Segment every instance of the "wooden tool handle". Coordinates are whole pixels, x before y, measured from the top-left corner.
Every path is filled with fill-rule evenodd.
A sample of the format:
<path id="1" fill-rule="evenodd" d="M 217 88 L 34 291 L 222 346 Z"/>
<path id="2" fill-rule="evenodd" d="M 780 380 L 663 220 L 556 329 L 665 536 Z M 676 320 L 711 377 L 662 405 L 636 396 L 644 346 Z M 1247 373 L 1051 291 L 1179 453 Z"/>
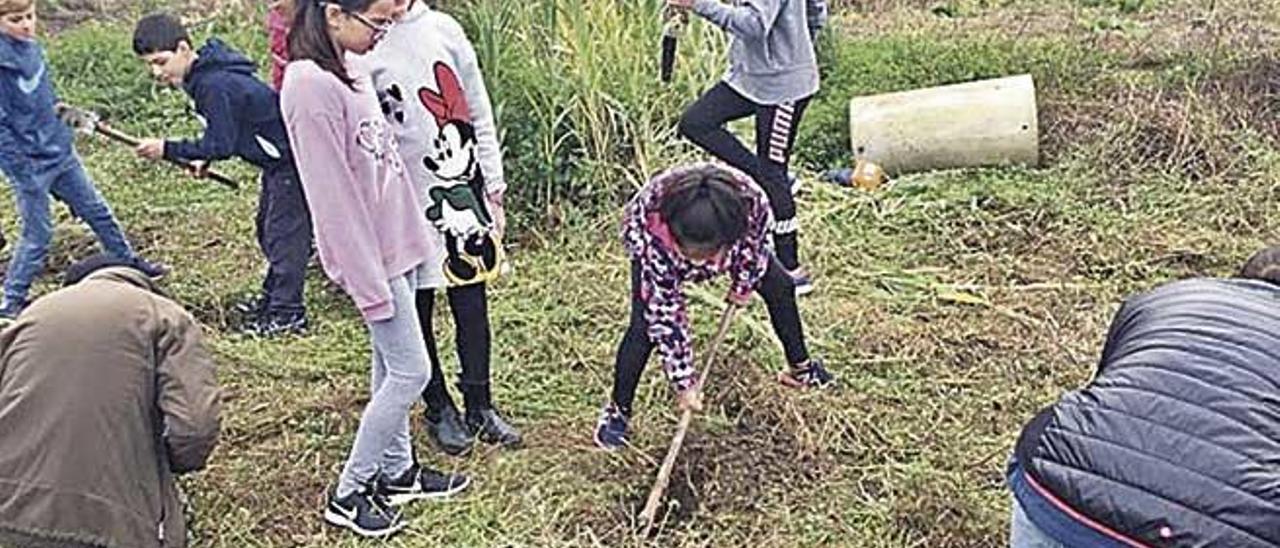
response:
<path id="1" fill-rule="evenodd" d="M 692 419 L 692 410 L 686 409 L 682 414 L 667 454 L 660 468 L 656 481 L 650 492 L 645 506 L 640 515 L 640 521 L 644 535 L 648 535 L 663 495 L 668 485 L 677 458 Z M 699 388 L 704 387 L 719 346 L 726 334 L 739 307 L 730 303 L 722 315 L 719 327 L 711 342 L 705 364 L 699 382 Z"/>
<path id="2" fill-rule="evenodd" d="M 95 126 L 95 131 L 109 138 L 130 146 L 137 147 L 141 141 L 137 138 L 111 127 L 104 123 L 99 122 Z M 216 170 L 210 169 L 205 171 L 204 177 L 219 183 L 232 189 L 238 190 L 240 187 L 238 182 L 226 175 Z M 194 165 L 190 162 L 165 158 L 165 160 L 188 169 L 194 169 Z"/>

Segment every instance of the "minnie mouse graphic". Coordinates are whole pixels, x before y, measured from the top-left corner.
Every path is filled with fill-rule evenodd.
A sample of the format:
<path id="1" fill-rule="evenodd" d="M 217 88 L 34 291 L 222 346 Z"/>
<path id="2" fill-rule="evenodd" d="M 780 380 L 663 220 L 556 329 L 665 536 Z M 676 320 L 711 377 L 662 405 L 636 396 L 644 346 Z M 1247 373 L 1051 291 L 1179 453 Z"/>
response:
<path id="1" fill-rule="evenodd" d="M 418 99 L 435 118 L 438 128 L 430 153 L 421 161 L 439 182 L 428 190 L 426 217 L 444 235 L 446 252 L 443 268 L 446 279 L 455 286 L 491 280 L 498 275 L 501 258 L 501 247 L 493 230 L 494 222 L 485 200 L 485 177 L 476 158 L 477 141 L 467 102 L 457 77 L 448 65 L 438 62 L 433 69 L 439 92 L 424 88 L 418 89 Z"/>

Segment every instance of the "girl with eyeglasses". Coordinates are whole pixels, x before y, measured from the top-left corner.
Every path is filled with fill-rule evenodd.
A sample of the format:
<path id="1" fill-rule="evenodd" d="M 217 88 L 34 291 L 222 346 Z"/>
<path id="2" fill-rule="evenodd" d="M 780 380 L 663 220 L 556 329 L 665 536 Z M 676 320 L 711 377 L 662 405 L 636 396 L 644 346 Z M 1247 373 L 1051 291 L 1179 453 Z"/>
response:
<path id="1" fill-rule="evenodd" d="M 372 343 L 372 397 L 363 412 L 351 452 L 323 513 L 326 521 L 365 536 L 385 537 L 405 527 L 398 505 L 415 499 L 446 497 L 465 489 L 470 479 L 421 467 L 413 455 L 409 426 L 409 411 L 431 376 L 413 297 L 419 268 L 434 251 L 413 183 L 398 151 L 394 133 L 383 118 L 370 78 L 349 69 L 344 56 L 368 53 L 407 6 L 406 0 L 299 0 L 288 46 L 293 60 L 286 71 L 282 91 L 282 107 L 315 227 L 317 245 L 324 270 L 353 300 L 367 326 Z"/>

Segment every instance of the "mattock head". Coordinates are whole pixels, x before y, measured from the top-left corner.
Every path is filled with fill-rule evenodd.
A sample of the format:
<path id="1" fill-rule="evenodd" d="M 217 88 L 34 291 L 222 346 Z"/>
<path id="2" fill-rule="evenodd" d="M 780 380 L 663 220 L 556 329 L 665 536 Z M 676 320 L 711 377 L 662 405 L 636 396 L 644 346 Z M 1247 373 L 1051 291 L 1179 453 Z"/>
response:
<path id="1" fill-rule="evenodd" d="M 55 107 L 58 117 L 61 119 L 70 127 L 76 131 L 89 134 L 93 133 L 100 119 L 98 115 L 94 112 L 82 109 L 64 103 L 60 103 Z"/>

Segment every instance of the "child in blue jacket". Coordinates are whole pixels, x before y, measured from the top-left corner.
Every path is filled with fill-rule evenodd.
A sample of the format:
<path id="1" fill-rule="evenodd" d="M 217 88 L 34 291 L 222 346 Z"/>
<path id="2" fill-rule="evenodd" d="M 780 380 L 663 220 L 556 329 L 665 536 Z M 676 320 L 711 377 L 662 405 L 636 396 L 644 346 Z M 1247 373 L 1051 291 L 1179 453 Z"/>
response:
<path id="1" fill-rule="evenodd" d="M 72 131 L 58 116 L 55 108 L 59 101 L 53 88 L 44 52 L 35 37 L 36 15 L 34 0 L 0 0 L 0 166 L 14 192 L 21 228 L 5 277 L 0 305 L 0 319 L 13 319 L 25 308 L 30 287 L 42 271 L 53 234 L 50 196 L 70 206 L 73 214 L 89 225 L 108 254 L 130 261 L 150 276 L 157 277 L 165 273 L 164 267 L 140 259 L 128 242 L 107 204 L 86 173 L 74 148 Z"/>

